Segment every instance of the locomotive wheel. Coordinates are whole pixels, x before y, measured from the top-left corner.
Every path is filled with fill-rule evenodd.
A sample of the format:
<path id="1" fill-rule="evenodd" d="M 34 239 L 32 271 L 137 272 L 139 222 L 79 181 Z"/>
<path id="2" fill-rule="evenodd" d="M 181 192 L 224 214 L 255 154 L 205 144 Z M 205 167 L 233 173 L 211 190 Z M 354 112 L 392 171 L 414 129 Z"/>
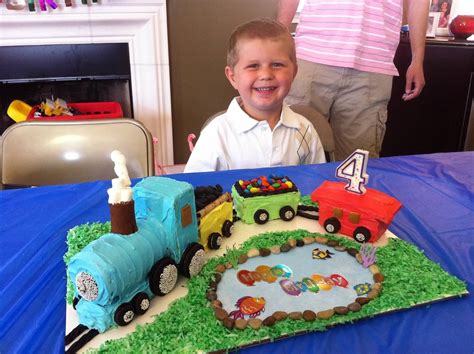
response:
<path id="1" fill-rule="evenodd" d="M 332 218 L 328 218 L 324 223 L 324 228 L 327 232 L 332 233 L 336 233 L 340 230 L 341 226 L 341 225 L 340 221 L 336 218 L 334 217 L 330 217 Z"/>
<path id="2" fill-rule="evenodd" d="M 196 275 L 200 272 L 204 265 L 206 260 L 204 248 L 201 244 L 194 242 L 189 245 L 181 258 L 180 267 L 181 274 L 189 278 Z"/>
<path id="3" fill-rule="evenodd" d="M 358 242 L 362 243 L 367 242 L 369 241 L 371 237 L 371 233 L 370 232 L 367 228 L 363 227 L 359 227 L 355 229 L 353 233 L 353 238 Z"/>
<path id="4" fill-rule="evenodd" d="M 178 277 L 178 272 L 177 267 L 174 261 L 170 258 L 163 258 L 154 265 L 151 270 L 149 274 L 149 283 L 151 291 L 158 296 L 162 296 L 167 294 L 173 290 L 176 284 Z"/>
<path id="5" fill-rule="evenodd" d="M 279 212 L 280 218 L 285 221 L 291 221 L 295 216 L 296 215 L 294 209 L 290 206 L 284 206 L 286 207 L 282 207 Z"/>
<path id="6" fill-rule="evenodd" d="M 265 224 L 269 219 L 269 214 L 267 211 L 263 209 L 260 209 L 256 211 L 254 215 L 254 221 L 258 224 Z"/>
<path id="7" fill-rule="evenodd" d="M 222 233 L 224 237 L 229 237 L 232 235 L 234 228 L 234 224 L 233 222 L 229 220 L 225 220 L 222 227 Z"/>
<path id="8" fill-rule="evenodd" d="M 114 321 L 120 326 L 125 326 L 132 322 L 135 316 L 135 314 L 133 306 L 129 303 L 124 303 L 119 306 L 115 312 L 114 317 Z"/>
<path id="9" fill-rule="evenodd" d="M 136 294 L 132 300 L 131 303 L 132 303 L 134 308 L 137 315 L 141 315 L 143 314 L 149 309 L 150 305 L 150 300 L 147 294 L 143 292 L 139 292 L 141 293 Z"/>
<path id="10" fill-rule="evenodd" d="M 222 243 L 222 238 L 220 234 L 215 232 L 216 233 L 211 233 L 208 238 L 208 242 L 207 243 L 209 248 L 212 249 L 219 249 Z"/>

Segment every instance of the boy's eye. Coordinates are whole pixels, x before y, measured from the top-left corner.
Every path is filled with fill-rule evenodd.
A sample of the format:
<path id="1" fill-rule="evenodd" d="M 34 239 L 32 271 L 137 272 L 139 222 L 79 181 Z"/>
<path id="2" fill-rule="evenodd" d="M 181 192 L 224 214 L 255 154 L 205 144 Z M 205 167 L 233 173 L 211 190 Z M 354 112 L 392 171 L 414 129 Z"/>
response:
<path id="1" fill-rule="evenodd" d="M 278 63 L 273 63 L 272 66 L 275 67 L 284 67 L 284 64 L 282 63 L 276 62 Z"/>
<path id="2" fill-rule="evenodd" d="M 246 68 L 251 69 L 256 69 L 258 66 L 258 64 L 250 64 L 246 66 Z"/>

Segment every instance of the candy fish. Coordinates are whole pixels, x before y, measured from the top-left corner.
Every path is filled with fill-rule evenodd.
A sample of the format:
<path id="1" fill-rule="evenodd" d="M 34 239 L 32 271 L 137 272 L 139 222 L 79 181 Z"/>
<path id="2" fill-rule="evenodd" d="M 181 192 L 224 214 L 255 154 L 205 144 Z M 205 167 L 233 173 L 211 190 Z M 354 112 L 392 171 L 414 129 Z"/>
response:
<path id="1" fill-rule="evenodd" d="M 354 286 L 354 290 L 355 290 L 358 296 L 364 295 L 368 293 L 371 289 L 371 285 L 368 283 L 364 283 L 360 284 L 356 284 L 358 285 Z"/>
<path id="2" fill-rule="evenodd" d="M 250 318 L 254 318 L 262 312 L 264 312 L 265 308 L 266 301 L 264 297 L 255 297 L 245 296 L 239 299 L 238 299 L 235 305 L 238 309 L 229 313 L 229 317 L 236 319 L 241 318 L 243 319 L 245 315 L 249 316 Z"/>
<path id="3" fill-rule="evenodd" d="M 315 259 L 325 259 L 330 258 L 332 257 L 330 256 L 335 254 L 333 253 L 328 250 L 321 250 L 318 248 L 317 248 L 312 251 L 312 258 Z"/>

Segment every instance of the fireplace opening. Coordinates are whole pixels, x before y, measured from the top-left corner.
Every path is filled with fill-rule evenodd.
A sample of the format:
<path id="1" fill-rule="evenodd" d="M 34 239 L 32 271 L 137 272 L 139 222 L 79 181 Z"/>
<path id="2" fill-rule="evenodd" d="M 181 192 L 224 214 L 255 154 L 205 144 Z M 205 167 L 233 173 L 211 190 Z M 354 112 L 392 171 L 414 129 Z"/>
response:
<path id="1" fill-rule="evenodd" d="M 130 67 L 128 43 L 103 44 L 53 45 L 0 47 L 0 134 L 9 126 L 15 123 L 7 114 L 8 107 L 12 101 L 18 99 L 32 106 L 38 105 L 47 98 L 60 98 L 70 103 L 89 102 L 105 102 L 112 101 L 119 102 L 125 117 L 133 118 L 133 110 Z"/>

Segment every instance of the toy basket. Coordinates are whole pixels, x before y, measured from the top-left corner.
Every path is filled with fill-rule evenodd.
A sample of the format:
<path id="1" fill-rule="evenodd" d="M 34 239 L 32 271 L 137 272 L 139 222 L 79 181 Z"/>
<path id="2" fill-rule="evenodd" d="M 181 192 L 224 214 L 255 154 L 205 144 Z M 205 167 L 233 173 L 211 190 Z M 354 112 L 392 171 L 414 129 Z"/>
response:
<path id="1" fill-rule="evenodd" d="M 122 118 L 123 114 L 122 109 L 120 103 L 116 102 L 87 102 L 82 103 L 68 103 L 68 106 L 82 113 L 83 114 L 71 116 L 57 116 L 35 117 L 34 114 L 39 108 L 39 106 L 35 106 L 30 112 L 26 120 L 86 120 L 95 119 L 118 118 Z"/>

